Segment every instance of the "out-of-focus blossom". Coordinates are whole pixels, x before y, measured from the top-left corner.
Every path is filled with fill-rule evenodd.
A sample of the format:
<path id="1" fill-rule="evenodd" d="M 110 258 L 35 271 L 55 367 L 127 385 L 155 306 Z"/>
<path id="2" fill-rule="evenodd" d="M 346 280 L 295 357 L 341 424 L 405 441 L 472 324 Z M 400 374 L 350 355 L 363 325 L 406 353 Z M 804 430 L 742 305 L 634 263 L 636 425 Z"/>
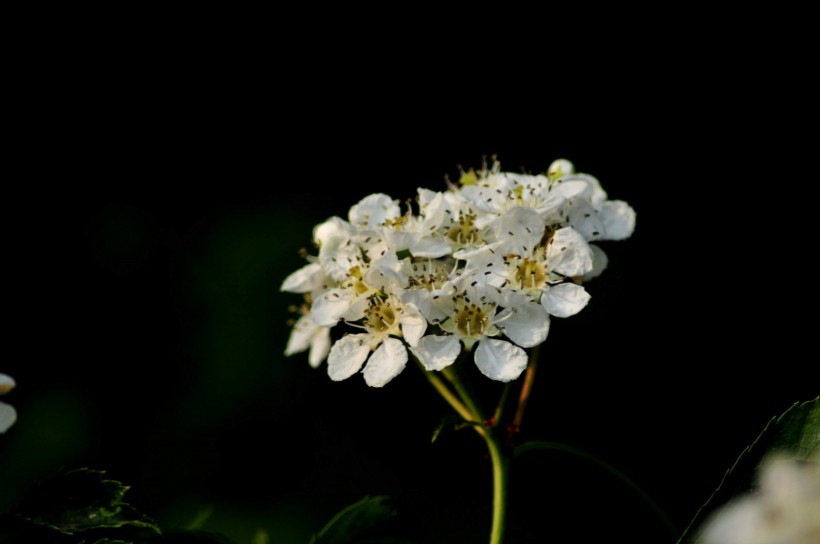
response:
<path id="1" fill-rule="evenodd" d="M 738 497 L 713 514 L 706 522 L 699 544 L 820 544 L 820 456 L 815 456 L 813 460 L 799 460 L 778 456 L 774 456 L 764 461 L 759 470 L 757 488 L 744 496 Z"/>
<path id="2" fill-rule="evenodd" d="M 5 433 L 15 422 L 17 418 L 17 414 L 14 407 L 6 403 L 0 402 L 0 433 Z M 4 394 L 14 388 L 16 384 L 14 380 L 10 376 L 0 373 L 0 395 Z"/>

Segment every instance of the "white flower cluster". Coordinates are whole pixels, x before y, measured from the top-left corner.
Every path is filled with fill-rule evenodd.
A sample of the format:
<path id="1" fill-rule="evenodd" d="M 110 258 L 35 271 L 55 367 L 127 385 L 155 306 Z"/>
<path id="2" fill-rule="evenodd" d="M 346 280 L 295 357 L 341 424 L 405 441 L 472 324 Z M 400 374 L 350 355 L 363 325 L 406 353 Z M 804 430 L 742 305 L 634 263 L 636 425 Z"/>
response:
<path id="1" fill-rule="evenodd" d="M 305 301 L 287 344 L 285 355 L 309 350 L 309 363 L 316 368 L 327 357 L 329 378 L 342 381 L 361 370 L 368 385 L 381 388 L 405 369 L 409 350 L 428 371 L 441 370 L 455 362 L 462 350 L 473 351 L 476 365 L 486 377 L 504 382 L 516 379 L 528 365 L 525 349 L 545 342 L 552 317 L 567 317 L 580 312 L 591 298 L 581 283 L 602 273 L 608 257 L 593 241 L 622 240 L 633 234 L 636 213 L 625 201 L 609 200 L 596 177 L 575 172 L 570 161 L 556 160 L 543 176 L 501 172 L 498 161 L 477 171 L 466 172 L 444 192 L 418 188 L 416 213 L 409 207 L 403 214 L 398 201 L 383 193 L 368 195 L 349 210 L 348 218 L 333 217 L 315 227 L 313 237 L 319 256 L 307 256 L 310 263 L 286 277 L 280 290 L 304 294 Z M 342 323 L 355 330 L 332 343 L 330 329 Z"/>

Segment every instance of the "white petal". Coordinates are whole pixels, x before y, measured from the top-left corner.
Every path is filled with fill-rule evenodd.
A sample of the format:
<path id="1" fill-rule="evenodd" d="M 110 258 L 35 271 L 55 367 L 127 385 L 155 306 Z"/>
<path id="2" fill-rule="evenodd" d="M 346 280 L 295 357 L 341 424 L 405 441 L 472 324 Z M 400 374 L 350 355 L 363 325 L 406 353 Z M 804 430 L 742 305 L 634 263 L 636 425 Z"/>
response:
<path id="1" fill-rule="evenodd" d="M 7 375 L 0 373 L 0 394 L 4 394 L 12 389 L 16 386 L 14 379 Z"/>
<path id="2" fill-rule="evenodd" d="M 581 234 L 585 240 L 591 241 L 603 238 L 606 230 L 598 212 L 590 204 L 585 201 L 579 200 L 575 200 L 572 206 L 568 208 L 567 214 L 570 225 Z"/>
<path id="3" fill-rule="evenodd" d="M 608 266 L 608 257 L 604 251 L 598 246 L 594 244 L 589 244 L 593 254 L 593 266 L 590 272 L 581 276 L 582 281 L 585 282 L 590 280 L 600 275 Z"/>
<path id="4" fill-rule="evenodd" d="M 623 240 L 631 236 L 635 228 L 636 214 L 633 208 L 623 201 L 617 200 L 603 203 L 599 212 L 602 221 L 604 225 L 605 235 L 603 239 L 610 240 Z"/>
<path id="5" fill-rule="evenodd" d="M 370 352 L 370 344 L 369 346 L 370 335 L 365 333 L 347 335 L 336 342 L 331 348 L 328 359 L 328 375 L 334 381 L 340 381 L 348 378 L 360 370 Z"/>
<path id="6" fill-rule="evenodd" d="M 438 258 L 449 254 L 451 250 L 450 244 L 442 237 L 418 236 L 409 247 L 411 254 L 416 257 L 427 258 Z"/>
<path id="7" fill-rule="evenodd" d="M 366 284 L 377 289 L 389 291 L 391 286 L 397 286 L 404 287 L 408 280 L 406 275 L 401 270 L 401 266 L 394 253 L 391 253 L 390 256 L 386 256 L 378 261 L 371 264 L 371 268 L 366 272 L 363 279 Z"/>
<path id="8" fill-rule="evenodd" d="M 552 162 L 547 171 L 547 176 L 551 179 L 557 179 L 571 174 L 575 172 L 574 164 L 568 160 L 564 159 L 557 159 Z"/>
<path id="9" fill-rule="evenodd" d="M 565 227 L 556 231 L 548 246 L 547 253 L 547 258 L 550 271 L 569 277 L 580 276 L 592 270 L 592 251 L 589 245 L 577 231 L 570 227 Z"/>
<path id="10" fill-rule="evenodd" d="M 327 282 L 327 276 L 323 271 L 319 263 L 311 263 L 292 273 L 284 280 L 280 289 L 281 291 L 299 293 L 307 293 L 319 289 L 323 284 Z"/>
<path id="11" fill-rule="evenodd" d="M 348 220 L 355 225 L 364 225 L 372 228 L 382 224 L 388 219 L 394 219 L 400 215 L 399 201 L 393 199 L 387 195 L 382 193 L 378 193 L 367 196 L 355 205 L 350 208 Z"/>
<path id="12" fill-rule="evenodd" d="M 316 368 L 320 365 L 322 361 L 326 359 L 330 350 L 331 345 L 330 330 L 328 327 L 320 327 L 314 335 L 310 345 L 309 359 L 308 360 L 311 367 Z"/>
<path id="13" fill-rule="evenodd" d="M 402 342 L 394 338 L 386 338 L 378 349 L 373 354 L 370 358 L 363 372 L 365 381 L 370 387 L 382 387 L 399 374 L 405 368 L 408 358 L 407 352 Z"/>
<path id="14" fill-rule="evenodd" d="M 461 346 L 457 336 L 443 336 L 429 335 L 420 339 L 416 346 L 410 348 L 411 351 L 426 370 L 433 371 L 438 371 L 452 364 L 457 358 L 461 350 Z"/>
<path id="15" fill-rule="evenodd" d="M 338 288 L 334 288 L 323 293 L 314 300 L 311 308 L 310 317 L 315 324 L 330 327 L 336 325 L 343 315 L 350 310 L 353 301 L 350 293 L 343 289 Z"/>
<path id="16" fill-rule="evenodd" d="M 517 378 L 527 366 L 528 358 L 526 352 L 521 348 L 503 340 L 485 338 L 480 341 L 475 352 L 475 362 L 481 373 L 492 379 L 504 382 L 508 382 Z"/>
<path id="17" fill-rule="evenodd" d="M 0 402 L 0 433 L 5 433 L 15 422 L 17 418 L 17 413 L 13 406 Z"/>
<path id="18" fill-rule="evenodd" d="M 501 248 L 502 252 L 523 255 L 531 254 L 533 250 L 540 242 L 544 232 L 545 225 L 543 220 L 539 214 L 531 208 L 516 206 L 506 212 L 493 227 L 499 240 L 504 242 Z"/>
<path id="19" fill-rule="evenodd" d="M 308 316 L 302 316 L 294 325 L 291 331 L 285 350 L 285 355 L 287 356 L 304 351 L 309 347 L 315 334 L 319 328 Z"/>
<path id="20" fill-rule="evenodd" d="M 454 304 L 451 297 L 453 293 L 451 289 L 434 289 L 432 292 L 422 288 L 418 289 L 405 290 L 401 296 L 402 302 L 406 304 L 412 303 L 417 307 L 424 317 L 432 323 L 436 323 L 442 321 L 453 314 L 454 308 Z"/>
<path id="21" fill-rule="evenodd" d="M 418 189 L 419 200 L 418 203 L 421 214 L 424 218 L 422 225 L 422 229 L 426 232 L 436 229 L 444 224 L 448 217 L 447 211 L 449 206 L 442 193 L 429 191 L 424 189 Z"/>
<path id="22" fill-rule="evenodd" d="M 313 237 L 314 241 L 320 248 L 329 244 L 343 242 L 351 237 L 353 232 L 352 226 L 341 218 L 335 216 L 316 226 L 313 231 Z"/>
<path id="23" fill-rule="evenodd" d="M 560 180 L 552 186 L 550 193 L 563 199 L 570 199 L 582 194 L 587 190 L 589 186 L 586 181 L 567 179 L 566 178 Z"/>
<path id="24" fill-rule="evenodd" d="M 549 317 L 542 306 L 534 302 L 528 303 L 509 308 L 500 313 L 496 321 L 500 321 L 497 326 L 511 340 L 522 347 L 529 348 L 543 343 L 547 337 L 550 326 Z M 499 319 L 510 315 L 502 321 Z"/>
<path id="25" fill-rule="evenodd" d="M 548 313 L 557 317 L 568 317 L 576 314 L 582 310 L 587 304 L 591 297 L 582 286 L 571 283 L 563 283 L 548 288 L 543 294 L 541 299 L 541 303 Z"/>
<path id="26" fill-rule="evenodd" d="M 418 309 L 414 304 L 405 304 L 400 321 L 403 336 L 410 346 L 415 346 L 426 330 L 427 326 L 427 321 L 421 314 Z"/>
<path id="27" fill-rule="evenodd" d="M 574 173 L 562 179 L 562 183 L 580 181 L 586 184 L 586 188 L 581 196 L 584 200 L 588 202 L 597 210 L 607 198 L 607 194 L 603 189 L 598 179 L 592 175 L 580 173 Z"/>

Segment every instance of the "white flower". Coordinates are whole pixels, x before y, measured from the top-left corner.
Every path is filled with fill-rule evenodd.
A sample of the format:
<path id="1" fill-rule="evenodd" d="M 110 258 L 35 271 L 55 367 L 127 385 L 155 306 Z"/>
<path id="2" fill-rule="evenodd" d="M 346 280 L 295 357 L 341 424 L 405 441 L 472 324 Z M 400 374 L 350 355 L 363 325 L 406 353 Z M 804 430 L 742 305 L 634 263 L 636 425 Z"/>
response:
<path id="1" fill-rule="evenodd" d="M 309 356 L 308 360 L 310 365 L 315 368 L 319 366 L 323 360 L 327 357 L 331 346 L 330 327 L 320 326 L 313 322 L 308 315 L 303 315 L 294 325 L 288 340 L 285 352 L 286 356 L 305 351 L 309 349 Z"/>
<path id="2" fill-rule="evenodd" d="M 759 487 L 752 493 L 733 500 L 712 515 L 705 524 L 699 542 L 706 544 L 817 544 L 820 540 L 820 458 L 802 461 L 776 456 L 764 460 L 759 473 Z"/>
<path id="3" fill-rule="evenodd" d="M 386 221 L 395 219 L 401 215 L 398 200 L 391 199 L 388 195 L 380 193 L 369 195 L 355 205 L 351 207 L 348 218 L 351 224 L 359 226 L 368 229 L 373 229 L 386 223 Z"/>
<path id="4" fill-rule="evenodd" d="M 300 311 L 302 315 L 295 323 L 291 331 L 285 351 L 286 356 L 305 351 L 309 349 L 309 363 L 313 368 L 318 367 L 327 356 L 330 349 L 330 327 L 317 325 L 309 316 L 310 310 L 307 305 L 303 305 Z M 336 284 L 335 280 L 326 275 L 319 262 L 312 262 L 289 275 L 283 282 L 279 290 L 305 294 L 305 298 L 308 303 L 316 296 L 326 290 L 328 284 Z"/>
<path id="5" fill-rule="evenodd" d="M 533 209 L 517 207 L 512 209 L 499 219 L 494 225 L 498 241 L 471 254 L 464 272 L 471 277 L 495 286 L 524 293 L 541 302 L 547 313 L 559 317 L 568 317 L 577 313 L 586 306 L 591 297 L 581 285 L 564 281 L 568 278 L 580 278 L 593 271 L 594 252 L 580 234 L 570 227 L 560 228 L 545 236 L 545 229 L 539 215 Z"/>
<path id="6" fill-rule="evenodd" d="M 13 406 L 0 402 L 0 433 L 5 433 L 15 422 L 17 418 L 17 413 Z M 6 393 L 15 387 L 15 381 L 10 376 L 0 373 L 0 395 L 1 395 Z"/>
<path id="7" fill-rule="evenodd" d="M 363 371 L 365 382 L 371 387 L 382 387 L 400 373 L 405 367 L 408 357 L 406 349 L 402 341 L 394 337 L 402 335 L 411 346 L 417 343 L 426 330 L 427 323 L 413 304 L 402 305 L 395 296 L 378 294 L 370 297 L 362 327 L 367 332 L 346 335 L 335 343 L 331 348 L 328 359 L 328 376 L 335 381 L 340 381 L 348 378 L 360 370 L 367 360 L 367 364 Z"/>
<path id="8" fill-rule="evenodd" d="M 546 218 L 558 210 L 566 200 L 578 195 L 587 189 L 587 184 L 581 180 L 559 179 L 549 178 L 544 175 L 530 175 L 500 172 L 500 167 L 496 161 L 491 169 L 484 168 L 479 175 L 462 187 L 461 194 L 480 214 L 477 222 L 478 226 L 485 226 L 515 206 L 529 207 Z"/>
<path id="9" fill-rule="evenodd" d="M 449 318 L 440 323 L 440 328 L 450 335 L 429 335 L 422 338 L 411 350 L 427 370 L 440 370 L 454 363 L 461 351 L 461 342 L 469 352 L 475 345 L 474 361 L 481 372 L 491 379 L 506 382 L 516 379 L 527 366 L 528 357 L 522 347 L 527 348 L 540 344 L 546 339 L 549 329 L 549 318 L 538 304 L 523 295 L 513 299 L 506 293 L 494 287 L 478 283 L 444 299 L 443 303 L 449 307 Z M 496 337 L 503 333 L 516 344 Z M 502 300 L 508 306 L 500 311 Z"/>
<path id="10" fill-rule="evenodd" d="M 568 224 L 577 230 L 588 240 L 623 240 L 631 236 L 635 227 L 636 214 L 633 208 L 623 201 L 617 200 L 609 200 L 598 179 L 588 174 L 575 173 L 574 165 L 568 161 L 559 158 L 549 169 L 562 176 L 557 181 L 576 184 L 581 183 L 586 186 L 583 191 L 566 199 L 566 204 L 547 217 L 548 223 Z"/>

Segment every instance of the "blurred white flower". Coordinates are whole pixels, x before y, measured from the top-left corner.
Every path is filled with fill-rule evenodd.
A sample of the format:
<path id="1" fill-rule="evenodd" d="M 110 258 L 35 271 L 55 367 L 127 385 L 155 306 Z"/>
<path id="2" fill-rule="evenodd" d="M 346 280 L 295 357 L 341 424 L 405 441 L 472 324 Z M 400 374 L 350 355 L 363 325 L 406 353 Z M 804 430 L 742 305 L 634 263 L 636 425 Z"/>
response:
<path id="1" fill-rule="evenodd" d="M 820 457 L 805 461 L 775 456 L 765 459 L 758 472 L 759 485 L 753 492 L 733 500 L 716 512 L 706 521 L 699 544 L 820 544 Z"/>
<path id="2" fill-rule="evenodd" d="M 17 418 L 16 411 L 13 406 L 0 402 L 0 433 L 5 433 L 15 422 Z M 6 393 L 15 387 L 15 381 L 10 376 L 0 373 L 0 395 L 1 395 Z"/>

